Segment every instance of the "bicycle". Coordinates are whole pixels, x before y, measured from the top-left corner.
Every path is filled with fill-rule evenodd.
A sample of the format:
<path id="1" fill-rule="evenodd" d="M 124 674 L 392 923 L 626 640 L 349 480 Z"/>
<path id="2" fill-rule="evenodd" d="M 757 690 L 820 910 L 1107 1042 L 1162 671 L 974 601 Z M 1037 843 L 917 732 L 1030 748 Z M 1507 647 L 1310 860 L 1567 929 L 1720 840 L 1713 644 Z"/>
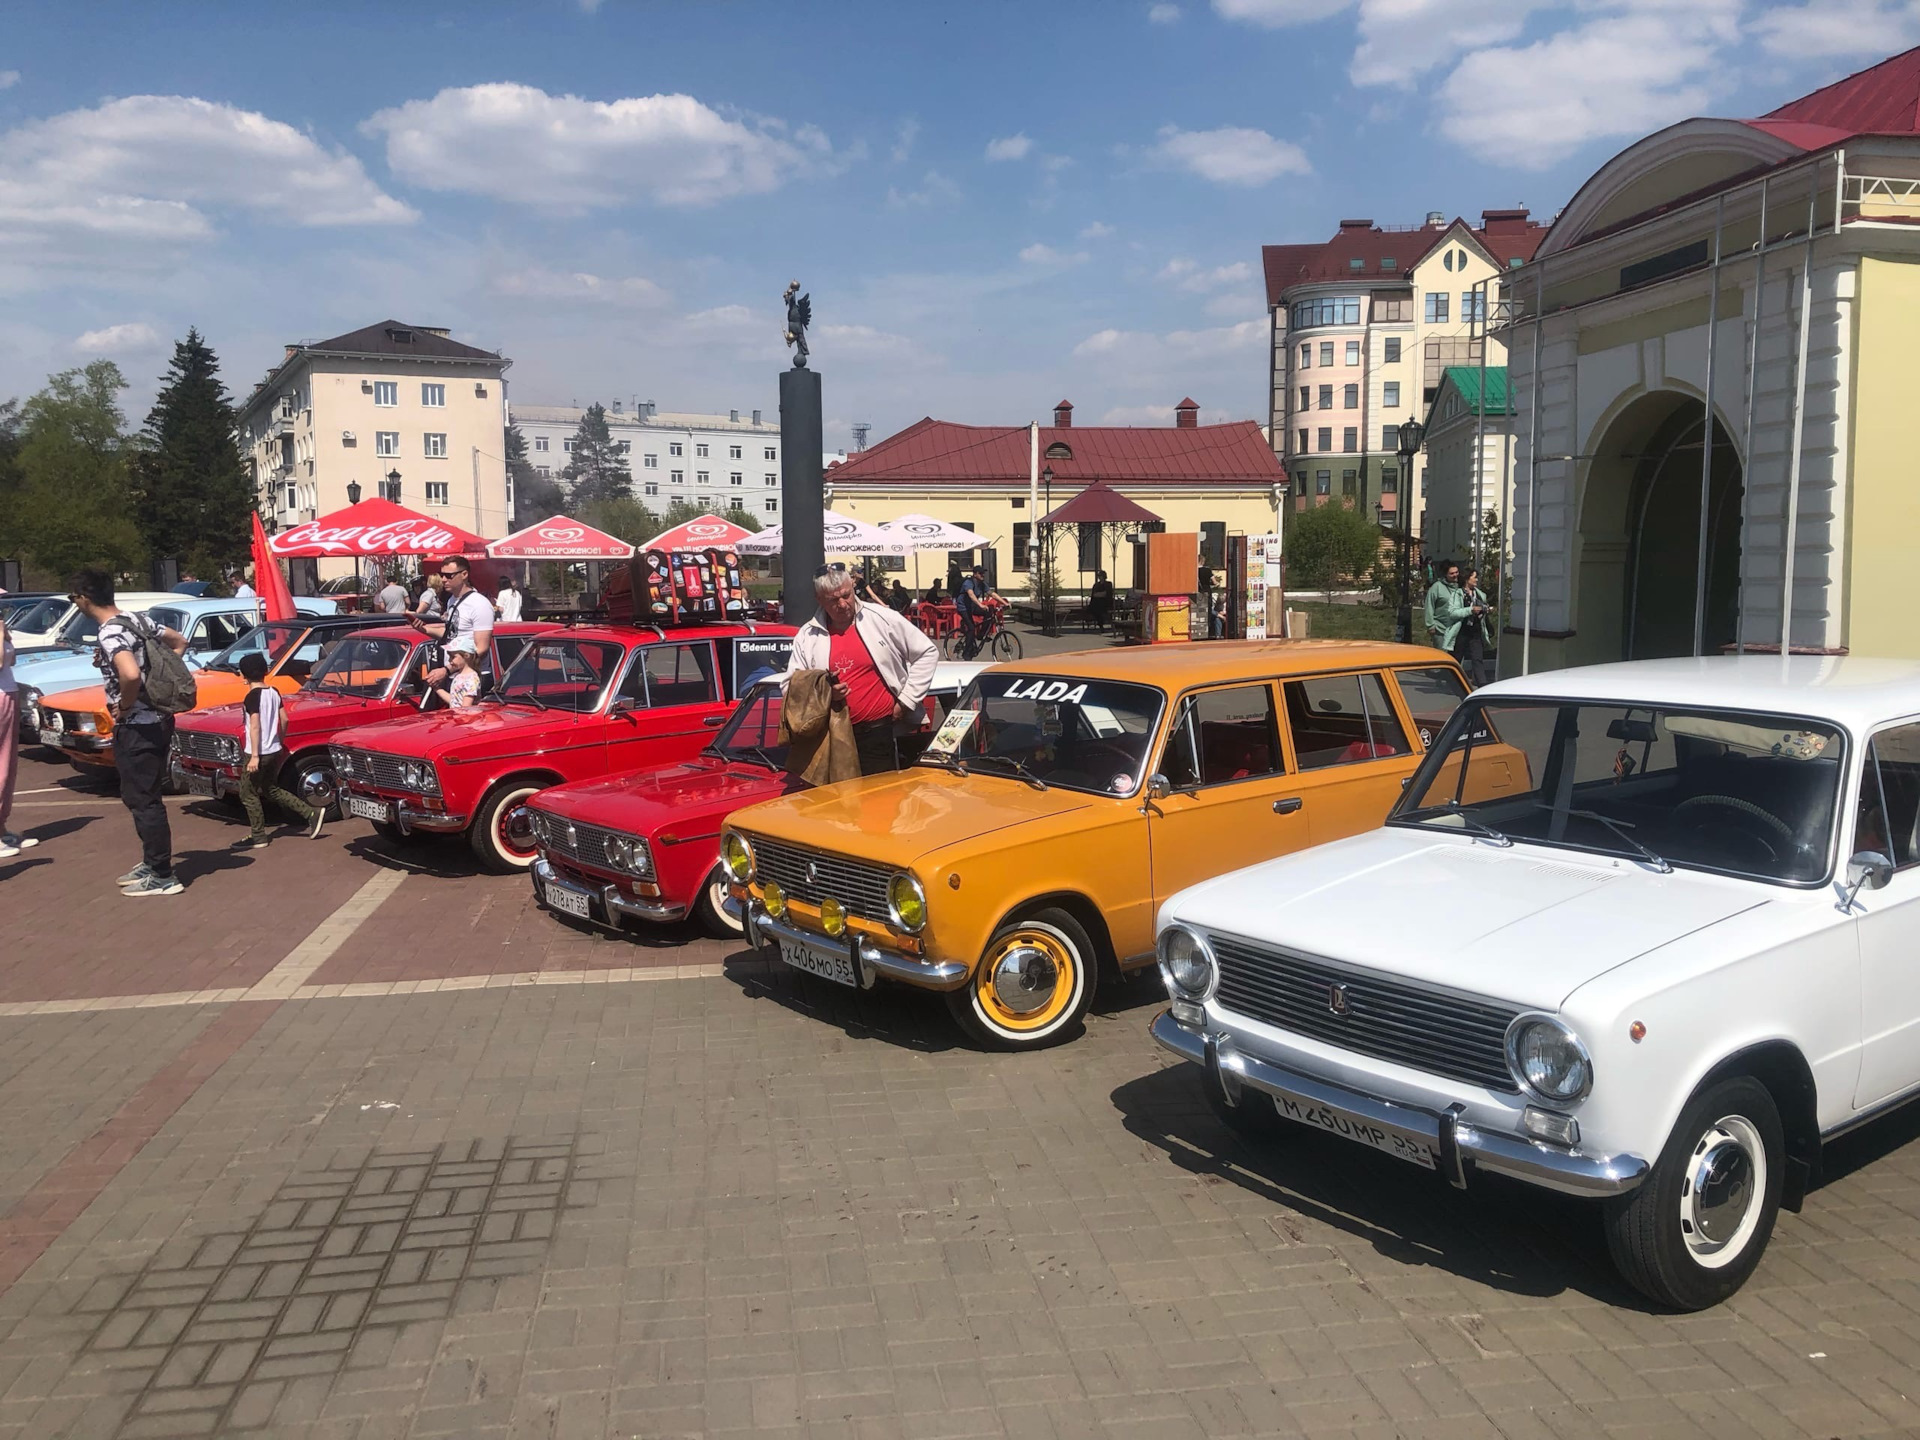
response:
<path id="1" fill-rule="evenodd" d="M 993 606 L 989 611 L 973 659 L 985 657 L 997 662 L 1016 660 L 1022 657 L 1023 651 L 1019 636 L 1005 626 L 1001 609 Z M 943 657 L 949 660 L 960 660 L 966 658 L 966 633 L 963 627 L 947 636 L 941 643 Z"/>

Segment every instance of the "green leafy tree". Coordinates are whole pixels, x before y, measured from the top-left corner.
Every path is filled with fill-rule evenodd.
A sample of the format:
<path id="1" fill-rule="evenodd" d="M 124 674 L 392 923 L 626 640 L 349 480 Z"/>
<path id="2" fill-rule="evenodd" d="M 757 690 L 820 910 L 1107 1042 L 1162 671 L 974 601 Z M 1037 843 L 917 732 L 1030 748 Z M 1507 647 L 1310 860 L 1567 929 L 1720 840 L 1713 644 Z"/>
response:
<path id="1" fill-rule="evenodd" d="M 1382 531 L 1361 512 L 1336 503 L 1314 507 L 1294 518 L 1287 531 L 1285 552 L 1290 581 L 1294 588 L 1327 590 L 1369 576 L 1381 553 Z"/>
<path id="2" fill-rule="evenodd" d="M 514 490 L 512 529 L 517 531 L 564 511 L 567 502 L 562 488 L 550 478 L 542 475 L 528 458 L 526 443 L 516 424 L 509 423 L 505 430 L 505 453 L 507 469 Z"/>
<path id="3" fill-rule="evenodd" d="M 631 494 L 592 502 L 574 509 L 575 518 L 629 543 L 639 545 L 651 539 L 664 528 L 658 517 Z"/>
<path id="4" fill-rule="evenodd" d="M 661 521 L 661 530 L 671 529 L 690 521 L 698 519 L 708 513 L 705 509 L 683 499 L 675 499 L 669 505 Z"/>
<path id="5" fill-rule="evenodd" d="M 255 499 L 250 474 L 241 457 L 235 437 L 233 408 L 219 374 L 218 358 L 195 328 L 177 343 L 169 370 L 129 462 L 140 528 L 151 552 L 181 558 L 188 570 L 206 576 L 243 562 L 249 553 Z"/>
<path id="6" fill-rule="evenodd" d="M 561 474 L 569 485 L 569 501 L 576 510 L 594 502 L 631 495 L 631 477 L 624 457 L 611 437 L 604 407 L 596 402 L 584 413 L 573 441 L 572 458 Z"/>
<path id="7" fill-rule="evenodd" d="M 739 502 L 735 500 L 722 517 L 742 529 L 757 533 L 763 529 L 762 523 Z"/>
<path id="8" fill-rule="evenodd" d="M 17 451 L 9 465 L 14 477 L 0 492 L 0 552 L 19 552 L 42 582 L 57 583 L 76 569 L 96 565 L 121 575 L 138 570 L 146 556 L 127 479 L 128 446 L 118 396 L 127 383 L 117 366 L 105 359 L 55 375 L 18 410 Z"/>

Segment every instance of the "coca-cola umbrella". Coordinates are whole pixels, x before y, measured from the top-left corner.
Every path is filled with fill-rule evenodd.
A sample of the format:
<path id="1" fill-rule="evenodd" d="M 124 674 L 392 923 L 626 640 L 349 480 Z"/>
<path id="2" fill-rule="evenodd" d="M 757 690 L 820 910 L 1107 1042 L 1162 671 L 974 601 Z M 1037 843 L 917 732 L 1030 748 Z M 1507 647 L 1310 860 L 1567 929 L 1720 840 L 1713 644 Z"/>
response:
<path id="1" fill-rule="evenodd" d="M 269 537 L 269 549 L 276 558 L 390 558 L 396 556 L 441 556 L 485 553 L 486 541 L 458 526 L 418 513 L 379 497 L 372 497 L 316 520 L 299 524 Z"/>
<path id="2" fill-rule="evenodd" d="M 563 516 L 555 516 L 486 545 L 487 554 L 495 559 L 518 560 L 618 560 L 631 558 L 635 551 L 634 545 L 583 523 Z"/>
<path id="3" fill-rule="evenodd" d="M 754 538 L 755 534 L 717 515 L 706 514 L 669 529 L 640 546 L 641 550 L 685 551 L 738 549 L 744 542 Z"/>

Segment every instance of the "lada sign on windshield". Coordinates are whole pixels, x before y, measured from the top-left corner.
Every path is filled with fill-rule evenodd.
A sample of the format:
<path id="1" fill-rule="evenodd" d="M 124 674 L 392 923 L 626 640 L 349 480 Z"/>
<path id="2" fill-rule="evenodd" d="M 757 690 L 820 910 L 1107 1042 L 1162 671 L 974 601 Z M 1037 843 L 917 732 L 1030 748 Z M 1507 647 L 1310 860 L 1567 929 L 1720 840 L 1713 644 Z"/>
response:
<path id="1" fill-rule="evenodd" d="M 943 993 L 960 1024 L 981 1043 L 1014 1049 L 1052 1044 L 1076 1032 L 1103 969 L 1124 971 L 1153 963 L 1153 912 L 1160 898 L 1228 869 L 1379 825 L 1423 751 L 1418 735 L 1436 732 L 1467 692 L 1453 661 L 1431 649 L 1341 642 L 1241 642 L 1074 654 L 985 672 L 961 697 L 912 769 L 784 796 L 734 814 L 722 845 L 735 911 L 752 941 L 794 967 L 844 985 L 869 986 L 884 978 Z"/>

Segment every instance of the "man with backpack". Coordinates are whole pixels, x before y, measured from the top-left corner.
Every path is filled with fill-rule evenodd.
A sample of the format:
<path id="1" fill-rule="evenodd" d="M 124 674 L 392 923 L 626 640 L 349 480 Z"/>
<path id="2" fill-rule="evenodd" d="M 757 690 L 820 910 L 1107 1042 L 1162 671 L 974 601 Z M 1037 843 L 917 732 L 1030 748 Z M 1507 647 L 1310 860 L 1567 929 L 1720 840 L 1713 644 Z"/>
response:
<path id="1" fill-rule="evenodd" d="M 116 607 L 113 578 L 101 570 L 82 570 L 69 582 L 70 599 L 97 624 L 95 666 L 101 671 L 107 707 L 114 717 L 114 753 L 123 803 L 129 810 L 142 846 L 143 860 L 118 880 L 123 894 L 138 897 L 179 894 L 184 887 L 174 874 L 170 826 L 163 800 L 176 715 L 194 706 L 194 682 L 180 657 L 186 649 L 185 636 L 142 615 L 125 614 Z"/>

